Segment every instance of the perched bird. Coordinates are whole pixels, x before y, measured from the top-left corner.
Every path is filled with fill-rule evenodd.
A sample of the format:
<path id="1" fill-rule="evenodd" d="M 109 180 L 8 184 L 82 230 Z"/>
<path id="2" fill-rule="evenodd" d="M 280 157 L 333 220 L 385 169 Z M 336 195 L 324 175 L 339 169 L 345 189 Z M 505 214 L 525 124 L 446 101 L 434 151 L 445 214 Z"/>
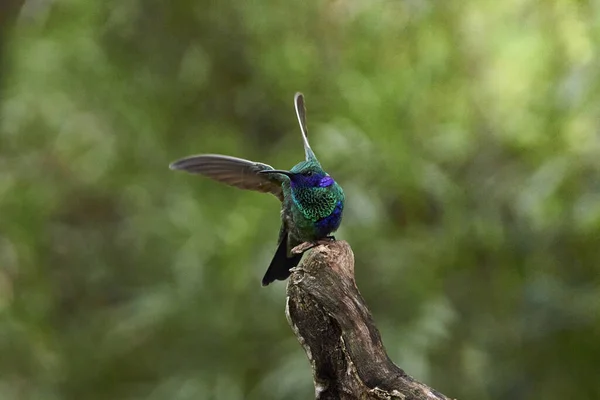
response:
<path id="1" fill-rule="evenodd" d="M 294 100 L 295 108 L 302 134 L 306 160 L 297 164 L 290 170 L 276 170 L 266 164 L 229 156 L 210 154 L 190 156 L 174 162 L 169 167 L 174 170 L 181 170 L 206 176 L 220 182 L 242 189 L 271 193 L 282 201 L 281 217 L 282 221 L 277 250 L 262 280 L 262 285 L 266 286 L 275 280 L 284 280 L 289 277 L 291 268 L 297 266 L 303 254 L 292 254 L 291 250 L 296 246 L 305 242 L 313 243 L 326 238 L 334 239 L 330 234 L 336 231 L 341 223 L 345 197 L 342 188 L 322 168 L 308 142 L 304 98 L 301 93 L 296 93 Z"/>

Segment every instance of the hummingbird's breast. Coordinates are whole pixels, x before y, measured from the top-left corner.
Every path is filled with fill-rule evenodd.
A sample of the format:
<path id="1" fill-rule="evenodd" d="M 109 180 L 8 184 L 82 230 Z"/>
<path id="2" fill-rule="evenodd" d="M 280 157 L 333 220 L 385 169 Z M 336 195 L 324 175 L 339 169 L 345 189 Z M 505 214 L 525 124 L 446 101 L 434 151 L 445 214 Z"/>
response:
<path id="1" fill-rule="evenodd" d="M 336 231 L 339 227 L 341 223 L 342 216 L 343 210 L 343 203 L 340 199 L 337 203 L 332 213 L 329 215 L 317 221 L 315 225 L 316 227 L 318 237 L 325 237 Z"/>
<path id="2" fill-rule="evenodd" d="M 344 196 L 340 187 L 336 184 L 326 187 L 319 187 L 305 188 L 294 190 L 290 193 L 291 197 L 288 208 L 289 211 L 287 220 L 288 224 L 288 228 L 298 240 L 307 241 L 316 240 L 327 236 L 338 229 L 341 222 L 344 204 Z"/>

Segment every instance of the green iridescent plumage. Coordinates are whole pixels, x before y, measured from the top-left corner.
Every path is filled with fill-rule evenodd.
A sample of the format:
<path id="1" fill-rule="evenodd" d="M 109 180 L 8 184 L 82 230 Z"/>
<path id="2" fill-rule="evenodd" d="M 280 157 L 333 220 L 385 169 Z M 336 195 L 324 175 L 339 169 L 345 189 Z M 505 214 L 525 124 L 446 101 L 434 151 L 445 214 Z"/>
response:
<path id="1" fill-rule="evenodd" d="M 191 173 L 197 173 L 238 188 L 272 193 L 282 201 L 282 225 L 280 231 L 278 249 L 262 281 L 263 285 L 267 285 L 274 280 L 284 280 L 290 275 L 289 270 L 297 265 L 302 255 L 291 254 L 292 248 L 304 242 L 313 242 L 327 237 L 338 228 L 341 222 L 345 198 L 341 188 L 322 168 L 308 143 L 304 99 L 302 93 L 297 93 L 294 100 L 296 113 L 301 129 L 305 152 L 305 161 L 300 162 L 290 170 L 275 170 L 269 165 L 233 157 L 209 154 L 188 157 L 170 164 L 171 169 L 184 170 Z"/>

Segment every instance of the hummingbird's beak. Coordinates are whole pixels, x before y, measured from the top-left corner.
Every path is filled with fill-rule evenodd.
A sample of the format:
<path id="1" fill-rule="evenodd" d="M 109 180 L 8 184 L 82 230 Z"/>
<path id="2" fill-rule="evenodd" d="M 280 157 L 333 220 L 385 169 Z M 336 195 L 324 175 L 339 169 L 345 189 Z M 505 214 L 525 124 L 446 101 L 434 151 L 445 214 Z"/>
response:
<path id="1" fill-rule="evenodd" d="M 264 174 L 282 174 L 287 176 L 291 179 L 292 178 L 292 174 L 290 171 L 282 170 L 261 170 L 263 171 L 259 171 L 259 173 Z"/>

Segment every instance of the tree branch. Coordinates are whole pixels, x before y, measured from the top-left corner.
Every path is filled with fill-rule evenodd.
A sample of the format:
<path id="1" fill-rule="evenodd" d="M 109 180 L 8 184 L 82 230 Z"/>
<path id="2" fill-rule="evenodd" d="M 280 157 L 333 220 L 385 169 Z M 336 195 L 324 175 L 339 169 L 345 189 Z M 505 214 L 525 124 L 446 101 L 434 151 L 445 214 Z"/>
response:
<path id="1" fill-rule="evenodd" d="M 336 241 L 315 247 L 298 267 L 294 269 L 288 283 L 286 313 L 288 321 L 306 352 L 312 367 L 317 400 L 340 399 L 368 399 L 449 400 L 446 396 L 412 378 L 390 360 L 383 346 L 379 332 L 354 281 L 354 257 L 348 242 Z"/>

